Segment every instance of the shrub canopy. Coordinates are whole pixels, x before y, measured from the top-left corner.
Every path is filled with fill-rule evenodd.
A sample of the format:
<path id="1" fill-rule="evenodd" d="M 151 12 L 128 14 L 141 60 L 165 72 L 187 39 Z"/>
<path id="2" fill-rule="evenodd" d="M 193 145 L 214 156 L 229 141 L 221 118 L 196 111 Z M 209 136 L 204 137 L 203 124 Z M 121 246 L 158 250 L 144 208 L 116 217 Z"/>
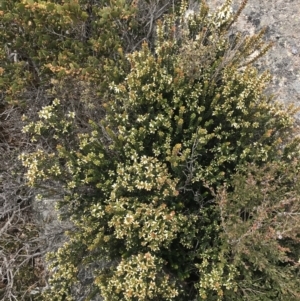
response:
<path id="1" fill-rule="evenodd" d="M 52 271 L 49 288 L 44 294 L 45 300 L 75 300 L 80 271 L 88 268 L 92 270 L 93 278 L 87 298 L 99 294 L 106 300 L 211 300 L 299 300 L 298 264 L 299 230 L 299 142 L 293 107 L 286 107 L 264 92 L 271 75 L 258 72 L 253 63 L 271 47 L 263 41 L 263 31 L 251 36 L 235 33 L 233 38 L 229 34 L 246 1 L 236 13 L 232 13 L 230 0 L 212 14 L 204 1 L 198 4 L 191 13 L 185 0 L 173 7 L 151 26 L 154 35 L 146 35 L 144 24 L 149 24 L 141 16 L 142 8 L 152 8 L 156 1 L 116 1 L 110 3 L 56 2 L 5 1 L 1 6 L 12 13 L 5 13 L 4 22 L 10 22 L 21 15 L 22 33 L 15 33 L 14 46 L 18 53 L 26 41 L 25 59 L 5 65 L 5 76 L 1 83 L 12 103 L 17 94 L 24 98 L 33 79 L 34 86 L 45 90 L 44 97 L 51 100 L 38 111 L 38 119 L 31 122 L 29 116 L 22 132 L 31 134 L 31 141 L 36 148 L 19 155 L 27 171 L 28 185 L 38 186 L 44 183 L 59 183 L 63 188 L 62 198 L 57 205 L 62 219 L 70 219 L 74 224 L 74 230 L 67 233 L 69 239 L 58 251 L 48 254 Z M 10 80 L 24 75 L 14 88 Z M 5 40 L 14 33 L 6 32 Z M 137 40 L 144 35 L 146 41 Z"/>

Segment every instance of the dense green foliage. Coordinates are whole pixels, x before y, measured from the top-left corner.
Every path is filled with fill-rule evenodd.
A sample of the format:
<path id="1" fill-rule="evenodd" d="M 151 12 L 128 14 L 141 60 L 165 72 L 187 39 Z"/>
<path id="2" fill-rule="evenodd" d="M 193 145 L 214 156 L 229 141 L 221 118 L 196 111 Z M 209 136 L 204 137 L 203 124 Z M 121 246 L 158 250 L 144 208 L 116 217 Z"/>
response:
<path id="1" fill-rule="evenodd" d="M 29 95 L 38 89 L 45 100 L 37 105 L 38 119 L 32 120 L 34 114 L 28 112 L 22 132 L 30 134 L 32 147 L 23 151 L 20 158 L 27 170 L 26 177 L 29 185 L 36 187 L 49 183 L 61 187 L 63 192 L 57 208 L 62 219 L 71 219 L 75 228 L 66 234 L 69 239 L 59 250 L 48 255 L 51 270 L 50 287 L 42 294 L 45 300 L 74 300 L 81 270 L 88 267 L 93 270 L 93 281 L 90 285 L 87 300 L 98 294 L 108 301 L 119 300 L 210 300 L 299 300 L 299 175 L 299 142 L 293 107 L 287 108 L 264 93 L 270 76 L 267 72 L 260 74 L 252 64 L 271 47 L 263 42 L 263 31 L 251 37 L 236 34 L 233 42 L 227 35 L 241 10 L 233 14 L 229 0 L 213 14 L 202 1 L 191 14 L 185 1 L 173 7 L 169 2 L 168 12 L 147 30 L 150 21 L 141 16 L 143 10 L 150 9 L 155 1 L 116 1 L 108 3 L 62 2 L 2 1 L 3 18 L 2 25 L 11 29 L 1 36 L 2 42 L 23 55 L 23 60 L 9 61 L 3 49 L 3 60 L 1 86 L 7 96 L 7 104 L 22 103 L 26 109 Z M 10 25 L 18 20 L 17 27 Z"/>

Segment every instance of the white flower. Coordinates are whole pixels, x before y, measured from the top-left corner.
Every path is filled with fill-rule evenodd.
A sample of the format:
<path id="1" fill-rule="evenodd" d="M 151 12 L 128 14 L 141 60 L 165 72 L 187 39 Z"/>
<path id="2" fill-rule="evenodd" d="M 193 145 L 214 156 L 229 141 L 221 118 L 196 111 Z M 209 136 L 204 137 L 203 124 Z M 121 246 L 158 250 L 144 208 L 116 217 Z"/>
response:
<path id="1" fill-rule="evenodd" d="M 75 112 L 69 112 L 67 115 L 68 117 L 74 119 L 75 117 Z"/>
<path id="2" fill-rule="evenodd" d="M 190 20 L 194 17 L 195 14 L 194 10 L 190 9 L 186 10 L 186 11 L 184 15 L 184 21 L 186 22 Z"/>

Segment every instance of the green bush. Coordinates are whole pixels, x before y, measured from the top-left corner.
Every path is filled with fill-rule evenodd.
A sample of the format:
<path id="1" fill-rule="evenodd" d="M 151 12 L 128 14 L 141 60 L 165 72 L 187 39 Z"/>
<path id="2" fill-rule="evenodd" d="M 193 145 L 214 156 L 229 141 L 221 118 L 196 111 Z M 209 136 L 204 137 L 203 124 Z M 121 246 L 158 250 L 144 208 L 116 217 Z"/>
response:
<path id="1" fill-rule="evenodd" d="M 263 92 L 270 77 L 267 72 L 260 74 L 252 64 L 271 47 L 263 42 L 263 32 L 245 37 L 237 33 L 234 42 L 229 42 L 228 33 L 240 12 L 231 13 L 231 0 L 227 2 L 212 15 L 204 2 L 200 4 L 199 12 L 186 15 L 187 4 L 182 0 L 180 7 L 157 22 L 154 50 L 145 41 L 140 49 L 116 58 L 116 67 L 122 59 L 122 76 L 114 80 L 111 74 L 115 70 L 107 68 L 101 76 L 110 79 L 108 90 L 98 94 L 103 112 L 103 118 L 89 120 L 89 126 L 82 129 L 76 120 L 76 112 L 66 112 L 58 98 L 39 112 L 40 121 L 27 124 L 23 131 L 31 134 L 33 142 L 45 138 L 53 144 L 52 150 L 41 149 L 20 156 L 28 171 L 27 176 L 29 184 L 36 185 L 44 181 L 53 180 L 64 184 L 65 196 L 57 205 L 62 218 L 70 218 L 77 229 L 68 233 L 69 239 L 56 253 L 48 254 L 53 272 L 50 290 L 45 293 L 45 300 L 73 300 L 79 269 L 98 263 L 91 286 L 91 295 L 100 294 L 106 301 L 121 300 L 290 300 L 299 298 L 298 264 L 296 255 L 299 233 L 297 223 L 292 222 L 297 218 L 298 185 L 293 176 L 299 167 L 299 140 L 296 136 L 295 111 L 293 107 L 286 108 Z M 292 216 L 286 223 L 277 216 Z M 278 209 L 282 204 L 282 198 L 287 200 L 286 208 Z M 292 279 L 288 287 L 285 279 Z M 118 53 L 127 53 L 120 48 Z"/>

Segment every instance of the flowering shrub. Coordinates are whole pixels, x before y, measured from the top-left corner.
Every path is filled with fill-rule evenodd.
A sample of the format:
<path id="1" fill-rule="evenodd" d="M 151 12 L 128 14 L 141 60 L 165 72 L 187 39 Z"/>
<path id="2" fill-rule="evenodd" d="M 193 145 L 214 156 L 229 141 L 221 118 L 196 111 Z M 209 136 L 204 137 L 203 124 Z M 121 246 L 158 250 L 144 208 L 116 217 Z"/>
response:
<path id="1" fill-rule="evenodd" d="M 270 77 L 267 72 L 259 74 L 252 63 L 270 48 L 262 40 L 263 32 L 247 38 L 237 34 L 235 44 L 229 43 L 228 30 L 239 15 L 231 12 L 229 0 L 212 15 L 204 2 L 194 14 L 185 15 L 186 1 L 156 24 L 156 43 L 153 51 L 145 41 L 140 49 L 124 55 L 127 61 L 128 71 L 123 78 L 112 80 L 102 99 L 103 119 L 90 119 L 88 128 L 83 132 L 74 120 L 76 113 L 64 111 L 58 100 L 40 110 L 38 123 L 30 123 L 24 127 L 24 132 L 31 134 L 33 142 L 46 137 L 55 147 L 50 151 L 43 149 L 20 155 L 27 170 L 28 181 L 32 186 L 51 179 L 64 184 L 65 196 L 57 205 L 62 218 L 70 218 L 77 229 L 68 233 L 69 240 L 55 253 L 48 254 L 53 272 L 50 290 L 45 293 L 45 300 L 73 300 L 73 292 L 78 280 L 78 271 L 83 266 L 99 263 L 91 287 L 91 295 L 100 294 L 106 300 L 275 300 L 291 300 L 299 293 L 296 285 L 288 289 L 283 286 L 283 275 L 295 277 L 297 270 L 296 260 L 286 261 L 289 246 L 280 245 L 274 232 L 284 233 L 285 223 L 274 221 L 277 203 L 267 204 L 269 215 L 263 220 L 264 197 L 258 194 L 256 208 L 251 204 L 252 199 L 239 193 L 239 188 L 248 183 L 249 164 L 255 166 L 253 173 L 255 179 L 257 169 L 275 166 L 274 177 L 281 175 L 281 169 L 273 163 L 280 161 L 287 165 L 297 161 L 299 154 L 299 139 L 295 137 L 294 107 L 286 108 L 263 93 Z M 251 254 L 244 238 L 249 235 L 257 248 L 271 239 L 277 248 L 275 252 Z M 275 182 L 271 189 L 261 180 L 261 191 L 267 194 L 288 184 Z M 249 230 L 250 225 L 259 221 L 271 229 L 262 233 Z M 255 263 L 259 254 L 271 254 L 262 266 Z M 248 217 L 241 217 L 248 206 L 251 213 Z M 287 237 L 297 243 L 297 235 Z M 278 277 L 279 266 L 285 271 Z M 68 134 L 73 137 L 71 142 L 66 138 Z M 112 70 L 106 69 L 108 79 Z M 238 184 L 236 174 L 243 182 Z M 297 226 L 291 223 L 294 230 L 298 231 Z M 255 238 L 261 238 L 262 242 L 255 242 Z M 235 224 L 242 226 L 236 230 Z"/>

